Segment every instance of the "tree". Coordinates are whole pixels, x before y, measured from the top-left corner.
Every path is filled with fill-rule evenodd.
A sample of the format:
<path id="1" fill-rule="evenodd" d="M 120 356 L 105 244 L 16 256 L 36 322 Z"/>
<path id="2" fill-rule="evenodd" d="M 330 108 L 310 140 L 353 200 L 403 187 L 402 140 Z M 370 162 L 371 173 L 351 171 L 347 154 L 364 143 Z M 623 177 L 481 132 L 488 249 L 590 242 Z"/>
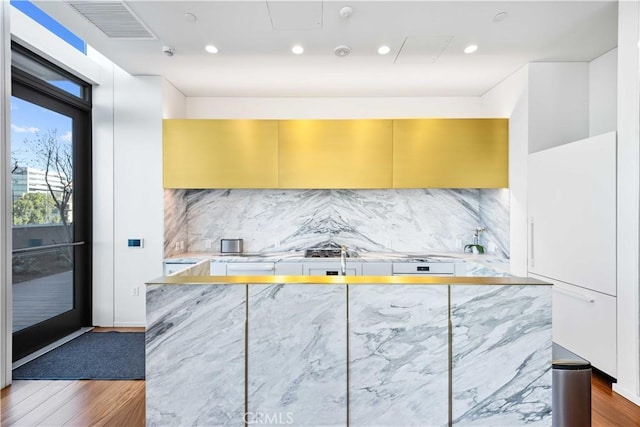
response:
<path id="1" fill-rule="evenodd" d="M 55 213 L 55 204 L 52 197 L 48 194 L 44 193 L 25 193 L 22 197 L 13 203 L 13 225 L 46 224 L 59 221 L 59 217 Z"/>
<path id="2" fill-rule="evenodd" d="M 69 242 L 73 241 L 73 236 L 68 216 L 68 212 L 69 206 L 73 192 L 73 158 L 71 150 L 71 144 L 65 143 L 59 140 L 57 136 L 57 129 L 46 131 L 43 135 L 36 134 L 36 138 L 31 140 L 27 139 L 25 140 L 33 149 L 33 153 L 38 162 L 38 166 L 42 168 L 45 172 L 45 181 L 49 192 L 60 215 L 60 220 L 62 223 Z"/>
<path id="3" fill-rule="evenodd" d="M 25 139 L 26 143 L 30 146 L 36 162 L 35 166 L 45 171 L 45 182 L 49 193 L 59 213 L 65 238 L 65 242 L 73 242 L 73 231 L 72 226 L 69 222 L 69 210 L 73 189 L 73 157 L 71 144 L 61 140 L 57 137 L 57 128 L 41 134 L 37 133 L 35 139 Z M 73 247 L 60 248 L 60 254 L 68 261 L 73 260 Z"/>

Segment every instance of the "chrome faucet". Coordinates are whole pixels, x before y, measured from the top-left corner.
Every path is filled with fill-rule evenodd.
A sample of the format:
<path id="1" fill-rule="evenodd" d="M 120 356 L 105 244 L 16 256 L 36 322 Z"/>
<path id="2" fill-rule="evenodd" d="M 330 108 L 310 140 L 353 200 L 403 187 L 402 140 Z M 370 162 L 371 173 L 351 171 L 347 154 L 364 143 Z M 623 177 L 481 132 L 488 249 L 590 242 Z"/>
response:
<path id="1" fill-rule="evenodd" d="M 341 245 L 341 274 L 342 276 L 346 276 L 346 266 L 347 250 L 345 246 L 343 245 Z"/>
<path id="2" fill-rule="evenodd" d="M 486 229 L 485 227 L 476 227 L 474 233 L 474 243 L 475 245 L 479 245 L 480 243 L 480 233 L 481 233 L 487 230 Z"/>

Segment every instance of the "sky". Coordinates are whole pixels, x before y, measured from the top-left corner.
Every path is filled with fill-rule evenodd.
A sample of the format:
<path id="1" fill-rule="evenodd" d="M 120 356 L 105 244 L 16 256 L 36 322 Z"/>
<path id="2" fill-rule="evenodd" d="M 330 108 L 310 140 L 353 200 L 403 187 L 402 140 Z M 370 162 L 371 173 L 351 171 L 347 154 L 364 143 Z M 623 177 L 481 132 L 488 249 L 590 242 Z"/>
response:
<path id="1" fill-rule="evenodd" d="M 50 131 L 55 131 L 59 142 L 71 144 L 72 138 L 72 119 L 65 116 L 15 97 L 11 98 L 11 131 L 12 165 L 16 160 L 21 167 L 27 166 L 42 169 L 33 153 L 33 147 L 27 141 L 34 140 Z M 78 50 L 86 54 L 86 46 L 85 42 L 27 0 L 11 0 L 10 4 L 35 20 Z M 77 96 L 80 95 L 76 84 L 66 81 L 50 81 L 51 84 Z"/>
<path id="2" fill-rule="evenodd" d="M 28 166 L 43 169 L 42 165 L 38 163 L 33 151 L 33 145 L 28 142 L 36 139 L 40 136 L 44 136 L 49 131 L 55 131 L 58 141 L 62 144 L 70 144 L 72 139 L 72 119 L 68 117 L 12 96 L 11 103 L 11 139 L 12 165 L 17 161 L 19 166 L 23 167 Z"/>

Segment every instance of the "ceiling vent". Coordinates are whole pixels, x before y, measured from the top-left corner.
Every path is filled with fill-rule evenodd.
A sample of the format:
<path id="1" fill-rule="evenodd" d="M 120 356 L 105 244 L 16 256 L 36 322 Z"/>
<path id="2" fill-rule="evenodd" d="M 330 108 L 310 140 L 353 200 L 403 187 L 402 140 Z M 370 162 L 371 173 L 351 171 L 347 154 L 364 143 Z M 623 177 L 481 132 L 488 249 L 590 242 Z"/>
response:
<path id="1" fill-rule="evenodd" d="M 288 1 L 276 0 L 267 0 L 266 2 L 273 30 L 314 30 L 322 28 L 323 18 L 323 0 Z"/>
<path id="2" fill-rule="evenodd" d="M 453 36 L 407 36 L 394 61 L 395 64 L 435 64 L 454 38 Z"/>
<path id="3" fill-rule="evenodd" d="M 149 40 L 157 38 L 151 32 L 129 8 L 128 6 L 121 1 L 66 1 L 70 6 L 88 21 L 94 25 L 110 38 L 123 39 L 139 39 Z"/>

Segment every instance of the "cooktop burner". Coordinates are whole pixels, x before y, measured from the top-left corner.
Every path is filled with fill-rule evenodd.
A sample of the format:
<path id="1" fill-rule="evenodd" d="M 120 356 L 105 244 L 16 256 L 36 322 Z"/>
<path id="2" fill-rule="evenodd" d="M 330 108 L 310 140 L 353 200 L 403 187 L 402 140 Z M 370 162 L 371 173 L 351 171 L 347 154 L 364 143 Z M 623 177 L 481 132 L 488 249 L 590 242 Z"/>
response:
<path id="1" fill-rule="evenodd" d="M 313 248 L 305 250 L 305 258 L 339 258 L 341 255 L 341 250 L 337 248 Z M 351 255 L 347 252 L 347 258 Z"/>

